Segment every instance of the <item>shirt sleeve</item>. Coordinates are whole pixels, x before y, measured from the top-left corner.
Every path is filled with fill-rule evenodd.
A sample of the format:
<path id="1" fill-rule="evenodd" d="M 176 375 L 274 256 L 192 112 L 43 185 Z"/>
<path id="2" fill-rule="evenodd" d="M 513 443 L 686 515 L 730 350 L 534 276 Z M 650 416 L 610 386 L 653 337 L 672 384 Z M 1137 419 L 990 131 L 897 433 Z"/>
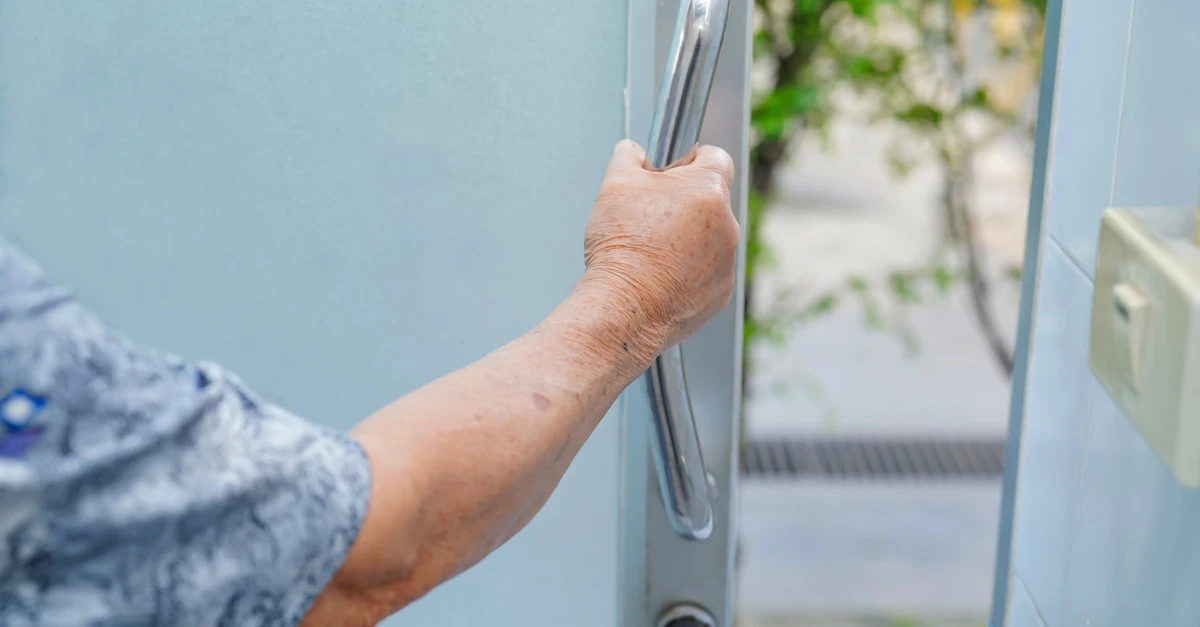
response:
<path id="1" fill-rule="evenodd" d="M 0 239 L 0 505 L 0 625 L 288 625 L 298 623 L 341 564 L 360 527 L 369 494 L 369 469 L 363 450 L 349 437 L 308 423 L 256 397 L 231 374 L 214 365 L 192 365 L 157 351 L 140 347 L 100 324 L 67 292 L 47 282 L 38 267 Z"/>

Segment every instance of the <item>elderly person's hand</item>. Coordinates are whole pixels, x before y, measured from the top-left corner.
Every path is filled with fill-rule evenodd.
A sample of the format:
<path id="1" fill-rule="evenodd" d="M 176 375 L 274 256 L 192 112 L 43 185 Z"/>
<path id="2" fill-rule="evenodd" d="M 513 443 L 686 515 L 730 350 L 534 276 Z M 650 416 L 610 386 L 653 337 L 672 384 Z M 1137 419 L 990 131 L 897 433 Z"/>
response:
<path id="1" fill-rule="evenodd" d="M 632 141 L 618 143 L 593 210 L 585 239 L 586 281 L 593 280 L 608 283 L 616 290 L 625 291 L 644 316 L 644 324 L 659 331 L 663 346 L 670 346 L 694 332 L 727 304 L 734 287 L 739 227 L 730 209 L 730 187 L 735 173 L 731 157 L 718 147 L 701 146 L 692 153 L 690 162 L 658 173 L 644 168 L 645 152 Z"/>

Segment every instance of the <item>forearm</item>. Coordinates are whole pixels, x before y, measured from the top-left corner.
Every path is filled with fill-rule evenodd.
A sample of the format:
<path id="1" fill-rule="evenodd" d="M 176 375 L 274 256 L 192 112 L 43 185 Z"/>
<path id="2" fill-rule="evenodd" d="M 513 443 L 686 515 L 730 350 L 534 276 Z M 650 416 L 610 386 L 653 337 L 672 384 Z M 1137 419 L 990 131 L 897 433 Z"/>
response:
<path id="1" fill-rule="evenodd" d="M 635 304 L 609 285 L 587 279 L 536 329 L 478 361 L 401 398 L 368 419 L 353 431 L 370 457 L 375 484 L 364 532 L 348 559 L 345 580 L 387 587 L 390 612 L 481 559 L 523 527 L 550 495 L 577 452 L 621 391 L 648 366 L 650 360 L 662 349 L 662 334 L 648 325 Z M 355 561 L 360 548 L 366 557 Z"/>
<path id="2" fill-rule="evenodd" d="M 617 143 L 583 239 L 586 275 L 567 300 L 534 330 L 476 363 L 407 395 L 370 418 L 353 432 L 366 450 L 372 473 L 371 502 L 360 533 L 335 580 L 325 590 L 308 616 L 309 624 L 373 624 L 479 560 L 518 531 L 546 501 L 580 447 L 619 394 L 665 346 L 682 341 L 726 305 L 734 289 L 739 230 L 729 205 L 734 163 L 727 154 L 713 147 L 697 147 L 692 161 L 660 173 L 644 169 L 645 153 L 630 141 Z"/>

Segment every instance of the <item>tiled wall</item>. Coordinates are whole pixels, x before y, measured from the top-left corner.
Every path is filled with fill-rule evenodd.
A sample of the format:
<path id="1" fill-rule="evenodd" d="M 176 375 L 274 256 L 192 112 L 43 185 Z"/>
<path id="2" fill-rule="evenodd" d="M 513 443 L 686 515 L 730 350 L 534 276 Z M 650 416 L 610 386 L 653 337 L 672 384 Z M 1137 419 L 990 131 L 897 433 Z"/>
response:
<path id="1" fill-rule="evenodd" d="M 1198 205 L 1200 170 L 1200 2 L 1179 0 L 1066 0 L 1064 10 L 1046 197 L 1046 217 L 1021 447 L 1013 546 L 1013 573 L 1007 622 L 1011 627 L 1164 627 L 1200 625 L 1200 491 L 1182 490 L 1086 368 L 1095 251 L 1100 214 L 1109 205 Z"/>

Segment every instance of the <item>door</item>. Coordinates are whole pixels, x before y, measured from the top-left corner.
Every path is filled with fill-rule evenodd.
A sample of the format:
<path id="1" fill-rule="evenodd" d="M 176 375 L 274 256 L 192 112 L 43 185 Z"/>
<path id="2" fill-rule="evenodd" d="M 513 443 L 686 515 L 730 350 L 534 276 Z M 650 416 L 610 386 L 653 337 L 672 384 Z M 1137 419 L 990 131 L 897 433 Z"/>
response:
<path id="1" fill-rule="evenodd" d="M 534 325 L 566 294 L 580 273 L 583 228 L 613 144 L 626 134 L 645 139 L 659 73 L 678 7 L 676 1 L 626 0 L 417 2 L 412 0 L 209 2 L 114 0 L 93 3 L 0 1 L 0 232 L 40 261 L 111 325 L 190 359 L 212 359 L 235 370 L 261 394 L 312 420 L 344 429 L 395 397 L 475 359 Z M 387 622 L 392 625 L 650 625 L 676 601 L 697 602 L 729 625 L 734 451 L 740 330 L 739 308 L 732 306 L 684 348 L 704 451 L 718 493 L 715 532 L 706 542 L 683 542 L 667 527 L 648 455 L 648 402 L 640 383 L 625 395 L 592 437 L 542 513 L 517 538 L 479 565 Z M 749 2 L 737 0 L 704 135 L 744 162 Z"/>

